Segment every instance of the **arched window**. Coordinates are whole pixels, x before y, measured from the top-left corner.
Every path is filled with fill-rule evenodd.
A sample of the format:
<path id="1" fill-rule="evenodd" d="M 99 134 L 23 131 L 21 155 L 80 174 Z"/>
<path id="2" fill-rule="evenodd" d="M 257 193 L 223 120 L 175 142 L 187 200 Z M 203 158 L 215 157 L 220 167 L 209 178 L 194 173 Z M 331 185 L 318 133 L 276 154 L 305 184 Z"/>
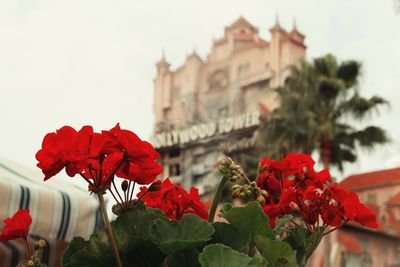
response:
<path id="1" fill-rule="evenodd" d="M 209 89 L 215 89 L 225 87 L 227 84 L 227 79 L 225 71 L 221 70 L 216 70 L 211 76 L 209 80 Z"/>

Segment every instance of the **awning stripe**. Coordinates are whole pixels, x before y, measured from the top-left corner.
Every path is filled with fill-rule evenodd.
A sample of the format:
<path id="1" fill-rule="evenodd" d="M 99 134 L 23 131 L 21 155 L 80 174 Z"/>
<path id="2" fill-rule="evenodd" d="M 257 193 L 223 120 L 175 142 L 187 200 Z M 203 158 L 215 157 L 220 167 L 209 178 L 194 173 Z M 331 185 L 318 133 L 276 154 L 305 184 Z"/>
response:
<path id="1" fill-rule="evenodd" d="M 29 208 L 30 200 L 30 192 L 29 188 L 26 187 L 22 185 L 20 186 L 21 192 L 21 197 L 19 207 L 19 209 L 25 209 Z"/>

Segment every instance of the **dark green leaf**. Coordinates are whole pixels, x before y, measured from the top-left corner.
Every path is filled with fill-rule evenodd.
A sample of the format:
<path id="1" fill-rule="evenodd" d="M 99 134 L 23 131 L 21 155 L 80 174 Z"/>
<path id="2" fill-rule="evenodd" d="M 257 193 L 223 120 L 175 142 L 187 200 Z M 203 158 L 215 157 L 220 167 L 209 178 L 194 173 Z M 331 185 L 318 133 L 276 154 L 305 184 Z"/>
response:
<path id="1" fill-rule="evenodd" d="M 168 257 L 168 267 L 200 267 L 200 264 L 198 259 L 199 253 L 198 251 L 194 250 L 183 250 L 181 251 L 173 254 L 169 256 Z"/>
<path id="2" fill-rule="evenodd" d="M 155 260 L 166 257 L 154 245 L 152 246 L 145 242 L 150 236 L 150 229 L 155 219 L 162 220 L 167 220 L 161 211 L 157 209 L 137 209 L 125 213 L 118 217 L 116 221 L 112 222 L 112 226 L 120 256 L 122 261 L 125 265 L 129 266 L 126 261 L 127 255 L 132 258 L 152 257 L 152 255 L 163 255 L 152 258 Z M 75 238 L 64 254 L 63 261 L 63 267 L 81 267 L 85 266 L 108 267 L 115 266 L 115 260 L 105 230 L 101 230 L 92 235 L 89 241 L 85 241 L 81 238 Z M 133 266 L 152 266 L 145 264 L 143 265 L 137 264 Z M 148 255 L 141 255 L 144 253 Z"/>
<path id="3" fill-rule="evenodd" d="M 286 242 L 290 244 L 293 249 L 297 251 L 296 255 L 299 265 L 304 265 L 312 254 L 319 244 L 323 236 L 325 229 L 324 227 L 319 227 L 315 233 L 313 234 L 306 229 L 301 227 L 296 227 L 291 231 L 289 235 L 285 240 Z"/>
<path id="4" fill-rule="evenodd" d="M 276 224 L 274 228 L 275 234 L 277 235 L 283 232 L 285 229 L 284 227 L 286 223 L 290 221 L 293 217 L 292 215 L 286 215 L 280 218 L 276 221 Z"/>
<path id="5" fill-rule="evenodd" d="M 213 224 L 215 231 L 210 242 L 211 243 L 220 243 L 230 247 L 236 250 L 240 250 L 244 248 L 248 243 L 249 241 L 246 237 L 241 234 L 239 230 L 232 225 L 230 224 L 219 222 L 215 222 L 217 223 L 213 223 Z"/>
<path id="6" fill-rule="evenodd" d="M 241 234 L 245 236 L 249 242 L 250 245 L 253 244 L 256 235 L 260 235 L 270 237 L 274 237 L 274 232 L 270 226 L 268 217 L 266 216 L 258 202 L 250 202 L 244 207 L 235 207 L 224 213 L 223 212 L 223 217 L 231 224 L 241 232 Z"/>
<path id="7" fill-rule="evenodd" d="M 125 262 L 124 267 L 154 267 L 161 266 L 166 256 L 164 253 L 162 253 L 154 243 L 148 240 L 138 242 L 135 246 L 129 249 L 125 254 L 124 260 Z"/>
<path id="8" fill-rule="evenodd" d="M 263 236 L 256 236 L 255 243 L 257 248 L 261 254 L 268 262 L 268 267 L 297 267 L 296 257 L 296 253 L 289 244 L 283 241 L 273 240 Z"/>
<path id="9" fill-rule="evenodd" d="M 73 255 L 85 247 L 87 242 L 81 237 L 74 237 L 69 244 L 62 256 L 62 262 L 63 266 L 66 266 L 71 260 L 71 256 Z"/>
<path id="10" fill-rule="evenodd" d="M 262 263 L 262 259 L 255 257 L 250 257 L 244 254 L 234 250 L 231 248 L 221 244 L 212 244 L 205 247 L 203 251 L 199 256 L 199 260 L 202 267 L 260 267 Z"/>
<path id="11" fill-rule="evenodd" d="M 206 242 L 210 240 L 214 230 L 213 226 L 209 222 L 205 221 L 194 215 L 190 214 L 185 214 L 180 222 L 176 221 L 156 220 L 151 229 L 151 236 L 153 240 L 163 252 L 169 255 L 173 254 L 181 250 L 191 249 L 200 247 L 206 244 Z"/>

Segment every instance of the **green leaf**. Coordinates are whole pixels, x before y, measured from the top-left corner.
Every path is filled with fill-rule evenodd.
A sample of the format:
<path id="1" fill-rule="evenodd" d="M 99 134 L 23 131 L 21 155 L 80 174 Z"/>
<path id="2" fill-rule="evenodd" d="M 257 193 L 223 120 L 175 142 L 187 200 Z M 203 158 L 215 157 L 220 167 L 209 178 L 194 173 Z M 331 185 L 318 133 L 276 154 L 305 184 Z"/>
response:
<path id="1" fill-rule="evenodd" d="M 266 216 L 258 202 L 250 202 L 247 206 L 243 207 L 235 207 L 224 213 L 223 212 L 223 217 L 231 224 L 236 228 L 249 240 L 249 244 L 251 245 L 254 243 L 254 239 L 256 235 L 260 235 L 273 238 L 274 236 L 274 232 L 270 226 L 268 217 Z"/>
<path id="2" fill-rule="evenodd" d="M 306 256 L 307 261 L 308 259 L 312 254 L 318 246 L 321 241 L 322 240 L 325 229 L 325 227 L 319 227 L 316 232 L 309 236 L 306 240 L 305 246 Z"/>
<path id="3" fill-rule="evenodd" d="M 296 255 L 298 264 L 302 266 L 306 263 L 308 259 L 312 254 L 319 244 L 323 236 L 325 229 L 324 227 L 319 227 L 315 233 L 312 233 L 306 229 L 301 227 L 297 227 L 292 230 L 287 238 L 285 238 L 285 241 L 290 244 L 293 249 L 297 251 Z"/>
<path id="4" fill-rule="evenodd" d="M 293 250 L 289 244 L 283 241 L 273 240 L 263 236 L 256 236 L 255 243 L 257 248 L 261 254 L 268 262 L 268 267 L 297 267 L 296 256 L 296 251 Z"/>
<path id="5" fill-rule="evenodd" d="M 128 266 L 137 267 L 152 267 L 161 266 L 165 259 L 166 255 L 160 251 L 156 245 L 152 242 L 148 240 L 141 240 L 133 247 L 128 250 L 125 255 L 124 262 L 125 260 L 124 267 L 130 267 Z"/>
<path id="6" fill-rule="evenodd" d="M 162 220 L 167 220 L 161 211 L 157 209 L 137 209 L 123 214 L 117 218 L 117 220 L 111 223 L 115 237 L 120 256 L 124 266 L 157 266 L 145 263 L 143 264 L 138 263 L 133 265 L 127 264 L 131 261 L 148 257 L 155 261 L 162 261 L 165 257 L 156 246 L 147 244 L 149 242 L 143 242 L 150 238 L 150 229 L 155 219 Z M 86 266 L 107 267 L 115 266 L 115 259 L 108 241 L 108 237 L 104 229 L 97 232 L 91 236 L 89 241 L 85 241 L 81 238 L 75 238 L 65 252 L 63 258 L 63 267 L 82 267 Z"/>
<path id="7" fill-rule="evenodd" d="M 205 247 L 203 251 L 199 256 L 199 260 L 202 267 L 260 267 L 262 263 L 262 259 L 258 257 L 250 257 L 244 254 L 234 250 L 231 248 L 221 244 L 212 244 Z"/>
<path id="8" fill-rule="evenodd" d="M 188 267 L 200 267 L 200 264 L 198 259 L 199 253 L 198 251 L 194 250 L 183 250 L 181 251 L 173 254 L 169 256 L 167 261 L 168 263 L 168 267 L 183 267 L 181 266 Z"/>
<path id="9" fill-rule="evenodd" d="M 293 216 L 291 215 L 286 215 L 280 218 L 276 221 L 276 224 L 274 228 L 275 234 L 278 235 L 284 231 L 285 231 L 285 227 L 284 229 L 285 224 L 293 218 Z"/>
<path id="10" fill-rule="evenodd" d="M 215 231 L 210 242 L 211 243 L 221 243 L 232 248 L 236 250 L 240 250 L 244 248 L 248 243 L 249 241 L 246 237 L 241 234 L 239 230 L 232 225 L 230 224 L 219 222 L 218 222 L 213 223 L 213 224 Z"/>
<path id="11" fill-rule="evenodd" d="M 153 240 L 164 253 L 170 255 L 182 250 L 198 248 L 206 244 L 206 242 L 210 240 L 214 230 L 213 226 L 209 222 L 205 221 L 194 215 L 190 214 L 185 214 L 180 222 L 176 221 L 156 220 L 151 229 L 151 236 Z"/>
<path id="12" fill-rule="evenodd" d="M 63 266 L 66 266 L 71 260 L 72 255 L 73 255 L 85 247 L 87 242 L 81 237 L 74 237 L 63 254 L 62 257 L 62 262 Z"/>

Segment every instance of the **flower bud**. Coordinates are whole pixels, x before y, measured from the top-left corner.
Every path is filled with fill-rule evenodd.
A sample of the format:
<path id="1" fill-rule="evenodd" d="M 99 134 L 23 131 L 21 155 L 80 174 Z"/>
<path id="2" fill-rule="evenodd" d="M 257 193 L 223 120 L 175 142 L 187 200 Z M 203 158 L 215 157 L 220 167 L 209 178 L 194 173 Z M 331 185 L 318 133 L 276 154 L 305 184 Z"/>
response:
<path id="1" fill-rule="evenodd" d="M 34 262 L 32 260 L 28 260 L 26 263 L 27 266 L 34 266 Z"/>
<path id="2" fill-rule="evenodd" d="M 151 192 L 157 191 L 161 189 L 161 183 L 163 183 L 159 180 L 154 182 L 149 186 L 148 191 Z"/>
<path id="3" fill-rule="evenodd" d="M 299 207 L 296 202 L 291 201 L 290 203 L 289 201 L 289 207 L 294 211 L 299 211 Z"/>
<path id="4" fill-rule="evenodd" d="M 265 202 L 265 198 L 263 196 L 259 195 L 257 198 L 257 201 L 261 204 L 263 204 Z"/>
<path id="5" fill-rule="evenodd" d="M 43 249 L 46 245 L 46 244 L 45 240 L 41 239 L 39 240 L 36 242 L 35 241 L 34 248 L 36 250 Z"/>
<path id="6" fill-rule="evenodd" d="M 261 190 L 260 192 L 262 196 L 266 198 L 267 197 L 269 196 L 268 192 L 265 190 Z"/>
<path id="7" fill-rule="evenodd" d="M 240 189 L 237 189 L 232 192 L 232 197 L 235 198 L 239 197 L 240 193 L 241 195 Z"/>
<path id="8" fill-rule="evenodd" d="M 124 180 L 121 185 L 121 187 L 124 192 L 127 191 L 127 190 L 129 186 L 129 184 L 127 180 Z"/>
<path id="9" fill-rule="evenodd" d="M 234 191 L 241 188 L 241 185 L 238 185 L 236 184 L 232 186 L 232 190 Z"/>

